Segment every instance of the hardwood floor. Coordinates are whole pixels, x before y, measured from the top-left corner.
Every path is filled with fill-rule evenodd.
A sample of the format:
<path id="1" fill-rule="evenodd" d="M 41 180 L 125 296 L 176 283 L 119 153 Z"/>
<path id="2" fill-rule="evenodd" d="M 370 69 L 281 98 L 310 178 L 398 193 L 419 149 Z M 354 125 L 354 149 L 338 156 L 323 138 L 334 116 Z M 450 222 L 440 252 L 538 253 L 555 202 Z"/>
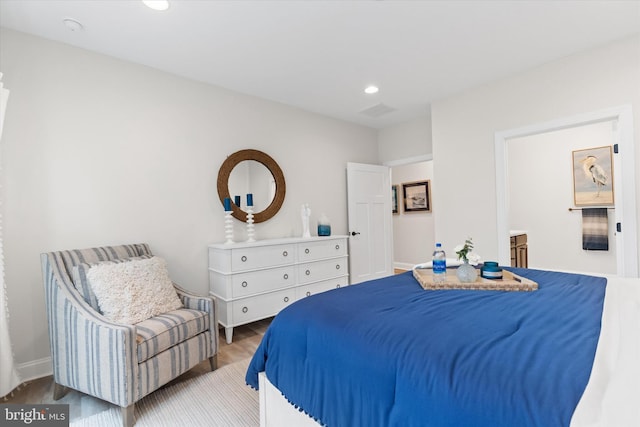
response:
<path id="1" fill-rule="evenodd" d="M 260 321 L 234 328 L 233 335 L 233 340 L 232 344 L 227 344 L 224 338 L 224 328 L 220 329 L 220 353 L 218 356 L 218 366 L 220 367 L 252 356 L 260 343 L 263 336 L 266 330 L 270 324 L 273 318 L 269 318 Z"/>
<path id="2" fill-rule="evenodd" d="M 0 403 L 31 404 L 37 404 L 60 403 L 69 404 L 71 421 L 108 409 L 112 404 L 94 398 L 74 390 L 70 390 L 60 401 L 53 401 L 53 377 L 49 376 L 28 382 L 19 387 L 5 402 L 0 399 Z M 266 330 L 271 322 L 271 318 L 234 328 L 233 343 L 227 344 L 224 338 L 224 329 L 220 329 L 218 361 L 218 368 L 253 356 Z M 201 363 L 166 385 L 165 387 L 211 371 L 208 360 Z"/>

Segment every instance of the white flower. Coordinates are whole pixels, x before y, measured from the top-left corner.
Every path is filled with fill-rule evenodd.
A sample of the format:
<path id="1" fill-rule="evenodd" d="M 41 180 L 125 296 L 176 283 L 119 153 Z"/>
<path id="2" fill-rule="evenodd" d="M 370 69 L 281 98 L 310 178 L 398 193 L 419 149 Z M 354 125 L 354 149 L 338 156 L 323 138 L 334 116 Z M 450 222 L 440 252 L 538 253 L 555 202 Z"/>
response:
<path id="1" fill-rule="evenodd" d="M 470 252 L 467 254 L 467 258 L 470 264 L 474 266 L 478 265 L 481 261 L 482 259 L 480 255 L 474 252 Z"/>

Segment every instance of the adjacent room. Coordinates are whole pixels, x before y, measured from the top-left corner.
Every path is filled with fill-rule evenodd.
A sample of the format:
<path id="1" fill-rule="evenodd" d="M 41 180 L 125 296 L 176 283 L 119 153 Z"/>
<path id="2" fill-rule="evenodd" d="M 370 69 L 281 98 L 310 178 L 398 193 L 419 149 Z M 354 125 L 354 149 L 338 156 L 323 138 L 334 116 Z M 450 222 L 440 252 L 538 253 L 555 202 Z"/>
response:
<path id="1" fill-rule="evenodd" d="M 640 426 L 640 285 L 640 0 L 221 1 L 207 0 L 0 0 L 0 422 L 77 426 L 405 426 Z"/>

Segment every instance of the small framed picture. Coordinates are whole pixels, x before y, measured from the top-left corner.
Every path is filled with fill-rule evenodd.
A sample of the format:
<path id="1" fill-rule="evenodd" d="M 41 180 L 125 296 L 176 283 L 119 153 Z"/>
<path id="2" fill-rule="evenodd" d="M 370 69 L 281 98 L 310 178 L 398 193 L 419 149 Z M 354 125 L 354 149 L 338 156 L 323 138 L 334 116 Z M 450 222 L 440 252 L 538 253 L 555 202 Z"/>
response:
<path id="1" fill-rule="evenodd" d="M 404 207 L 404 212 L 431 212 L 430 180 L 425 181 L 420 181 L 405 183 L 402 184 L 403 189 Z"/>
<path id="2" fill-rule="evenodd" d="M 572 151 L 573 171 L 574 195 L 574 202 L 575 206 L 608 206 L 614 204 L 613 176 L 613 158 L 611 146 L 605 146 L 587 149 Z"/>
<path id="3" fill-rule="evenodd" d="M 392 185 L 392 212 L 393 214 L 397 214 L 399 213 L 398 206 L 399 208 L 398 197 L 398 185 Z"/>

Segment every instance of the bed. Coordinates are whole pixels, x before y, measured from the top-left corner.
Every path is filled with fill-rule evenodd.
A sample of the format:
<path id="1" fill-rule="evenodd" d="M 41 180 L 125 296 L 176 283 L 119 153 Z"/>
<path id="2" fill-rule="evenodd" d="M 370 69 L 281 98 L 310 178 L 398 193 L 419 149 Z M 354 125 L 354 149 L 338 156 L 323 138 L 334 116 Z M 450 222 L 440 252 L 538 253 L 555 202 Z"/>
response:
<path id="1" fill-rule="evenodd" d="M 515 273 L 539 283 L 538 291 L 520 292 L 456 290 L 424 291 L 410 272 L 322 293 L 293 303 L 275 317 L 251 361 L 245 379 L 250 386 L 260 389 L 261 426 L 461 426 L 572 426 L 638 426 L 640 419 L 637 400 L 640 393 L 640 282 L 540 270 L 510 269 Z"/>

